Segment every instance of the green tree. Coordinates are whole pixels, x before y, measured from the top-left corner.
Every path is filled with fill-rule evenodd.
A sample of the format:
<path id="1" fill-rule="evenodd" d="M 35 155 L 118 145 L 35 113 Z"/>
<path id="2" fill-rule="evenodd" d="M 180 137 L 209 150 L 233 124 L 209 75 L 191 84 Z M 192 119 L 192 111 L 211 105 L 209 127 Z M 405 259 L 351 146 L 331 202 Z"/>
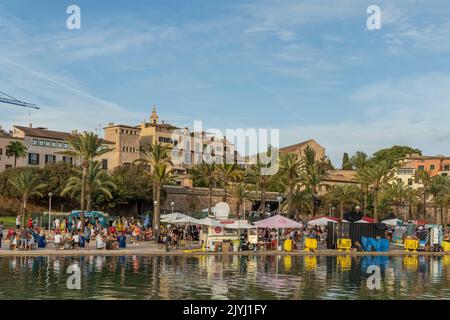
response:
<path id="1" fill-rule="evenodd" d="M 348 153 L 344 153 L 343 157 L 342 166 L 342 170 L 353 170 L 353 166 L 351 161 L 350 160 Z"/>
<path id="2" fill-rule="evenodd" d="M 348 204 L 356 204 L 358 203 L 357 198 L 358 200 L 358 188 L 352 185 L 336 185 L 331 189 L 330 194 L 331 199 L 335 201 L 339 204 L 340 212 L 340 219 L 343 220 L 344 214 L 344 206 Z"/>
<path id="3" fill-rule="evenodd" d="M 351 161 L 353 167 L 357 170 L 367 166 L 370 160 L 367 154 L 362 151 L 357 151 L 352 157 L 350 161 Z"/>
<path id="4" fill-rule="evenodd" d="M 45 188 L 47 185 L 41 182 L 39 175 L 35 173 L 31 170 L 23 170 L 17 175 L 8 181 L 17 189 L 22 199 L 22 225 L 24 225 L 27 206 L 29 198 L 35 196 L 39 197 L 43 197 L 41 190 Z"/>
<path id="5" fill-rule="evenodd" d="M 374 216 L 375 222 L 378 222 L 378 215 L 379 193 L 382 188 L 386 186 L 389 182 L 393 180 L 395 175 L 395 167 L 392 166 L 389 160 L 379 162 L 363 168 L 357 170 L 356 177 L 356 181 L 361 181 L 368 186 L 370 191 L 372 192 L 374 209 Z"/>
<path id="6" fill-rule="evenodd" d="M 77 135 L 68 141 L 70 148 L 60 153 L 62 154 L 76 159 L 79 161 L 82 172 L 81 177 L 81 183 L 80 200 L 81 210 L 80 214 L 81 226 L 82 231 L 84 231 L 84 216 L 86 197 L 86 181 L 90 162 L 99 157 L 112 150 L 111 148 L 104 146 L 102 140 L 98 138 L 98 136 L 92 133 L 84 133 L 81 135 Z"/>
<path id="7" fill-rule="evenodd" d="M 313 213 L 313 205 L 311 201 L 312 195 L 310 191 L 308 190 L 300 190 L 302 191 L 297 191 L 293 193 L 292 200 L 292 204 L 294 207 L 297 213 L 297 217 L 296 218 L 298 219 L 300 215 L 303 215 L 306 220 L 308 216 L 308 215 Z"/>
<path id="8" fill-rule="evenodd" d="M 88 212 L 91 211 L 92 205 L 92 199 L 95 193 L 99 193 L 105 195 L 108 199 L 112 199 L 111 191 L 117 188 L 108 172 L 102 169 L 102 164 L 98 161 L 91 161 L 89 164 L 86 180 L 86 209 Z M 77 169 L 76 175 L 71 177 L 68 181 L 66 185 L 61 194 L 63 196 L 70 193 L 73 197 L 81 193 L 82 171 Z"/>
<path id="9" fill-rule="evenodd" d="M 296 187 L 300 180 L 301 174 L 304 167 L 305 160 L 301 158 L 297 154 L 291 153 L 287 153 L 280 156 L 279 176 L 287 187 L 287 212 L 290 217 L 295 217 L 295 209 L 293 205 L 293 195 L 296 190 Z"/>
<path id="10" fill-rule="evenodd" d="M 394 206 L 394 211 L 396 216 L 399 217 L 400 215 L 400 206 L 406 203 L 409 197 L 409 193 L 412 189 L 404 184 L 402 181 L 394 181 L 391 183 L 387 184 L 383 192 L 383 197 Z"/>
<path id="11" fill-rule="evenodd" d="M 6 151 L 5 153 L 7 157 L 14 157 L 14 168 L 16 168 L 17 164 L 17 159 L 20 158 L 24 158 L 27 154 L 27 148 L 19 141 L 11 141 L 6 147 Z"/>
<path id="12" fill-rule="evenodd" d="M 250 192 L 249 186 L 247 183 L 243 182 L 238 182 L 240 183 L 236 183 L 232 184 L 230 190 L 228 191 L 230 196 L 235 199 L 236 205 L 236 215 L 238 219 L 240 219 L 241 207 L 245 200 L 249 199 Z"/>
<path id="13" fill-rule="evenodd" d="M 429 186 L 429 193 L 432 197 L 432 201 L 434 210 L 434 221 L 437 225 L 438 221 L 438 207 L 442 208 L 441 209 L 441 221 L 443 221 L 443 209 L 445 201 L 444 199 L 450 194 L 450 186 L 449 179 L 444 176 L 438 175 L 431 178 L 431 183 Z"/>
<path id="14" fill-rule="evenodd" d="M 389 148 L 381 149 L 374 153 L 371 161 L 377 163 L 388 160 L 395 161 L 400 159 L 404 157 L 409 154 L 417 154 L 421 155 L 422 154 L 421 150 L 413 148 L 408 146 L 403 146 L 395 145 Z"/>
<path id="15" fill-rule="evenodd" d="M 161 194 L 162 188 L 166 185 L 173 183 L 175 180 L 175 176 L 170 168 L 167 164 L 163 163 L 159 163 L 159 164 L 155 166 L 152 170 L 148 172 L 150 179 L 154 184 L 154 187 L 156 187 L 156 200 L 157 204 L 155 210 L 153 219 L 154 219 L 156 241 L 157 243 L 159 238 L 160 232 L 160 220 L 161 198 Z"/>
<path id="16" fill-rule="evenodd" d="M 202 163 L 197 165 L 192 168 L 191 173 L 195 182 L 195 180 L 200 180 L 204 181 L 207 186 L 209 190 L 209 198 L 208 215 L 211 215 L 212 199 L 213 188 L 218 180 L 218 175 L 215 162 L 209 163 L 203 160 Z"/>
<path id="17" fill-rule="evenodd" d="M 216 165 L 217 176 L 222 186 L 223 190 L 223 197 L 222 201 L 227 203 L 228 188 L 230 181 L 242 178 L 243 174 L 243 173 L 235 163 L 226 163 L 224 164 L 220 164 Z"/>
<path id="18" fill-rule="evenodd" d="M 422 209 L 421 213 L 423 218 L 426 218 L 427 212 L 427 202 L 429 195 L 430 188 L 432 183 L 432 176 L 430 172 L 424 170 L 422 171 L 417 171 L 416 174 L 415 178 L 416 182 L 421 184 L 423 185 L 419 189 L 421 193 L 422 201 Z"/>

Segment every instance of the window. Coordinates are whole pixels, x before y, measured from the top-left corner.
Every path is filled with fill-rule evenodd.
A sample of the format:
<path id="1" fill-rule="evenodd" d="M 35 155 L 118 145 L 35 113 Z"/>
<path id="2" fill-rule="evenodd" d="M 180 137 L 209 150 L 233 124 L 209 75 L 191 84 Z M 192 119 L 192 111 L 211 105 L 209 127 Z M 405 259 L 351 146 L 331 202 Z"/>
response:
<path id="1" fill-rule="evenodd" d="M 9 164 L 5 165 L 5 170 L 8 170 L 13 168 L 13 166 L 11 165 L 7 165 Z"/>
<path id="2" fill-rule="evenodd" d="M 33 143 L 32 141 L 33 146 L 38 146 L 39 142 L 39 140 L 37 139 L 33 139 Z"/>
<path id="3" fill-rule="evenodd" d="M 73 164 L 73 158 L 71 157 L 63 156 L 63 162 L 64 162 L 71 165 Z"/>
<path id="4" fill-rule="evenodd" d="M 102 169 L 107 170 L 108 168 L 108 161 L 107 159 L 103 159 L 102 162 Z"/>
<path id="5" fill-rule="evenodd" d="M 430 166 L 430 171 L 436 170 L 435 169 L 435 165 L 433 164 L 431 165 Z"/>
<path id="6" fill-rule="evenodd" d="M 48 164 L 54 164 L 56 161 L 56 156 L 54 155 L 45 155 L 45 163 Z"/>
<path id="7" fill-rule="evenodd" d="M 3 150 L 4 149 L 0 148 L 0 156 L 3 155 Z"/>
<path id="8" fill-rule="evenodd" d="M 44 140 L 39 140 L 39 146 L 44 146 Z"/>
<path id="9" fill-rule="evenodd" d="M 62 149 L 63 147 L 63 143 L 62 142 L 58 142 L 58 148 Z"/>
<path id="10" fill-rule="evenodd" d="M 450 171 L 450 165 L 444 165 L 444 171 Z"/>
<path id="11" fill-rule="evenodd" d="M 39 154 L 33 153 L 29 153 L 28 156 L 28 164 L 31 165 L 39 165 Z"/>
<path id="12" fill-rule="evenodd" d="M 53 141 L 51 143 L 51 147 L 54 148 L 56 148 L 57 147 L 57 143 Z"/>
<path id="13" fill-rule="evenodd" d="M 448 173 L 442 173 L 442 176 L 446 176 L 444 177 L 448 176 Z"/>
<path id="14" fill-rule="evenodd" d="M 418 168 L 419 171 L 424 171 L 425 169 L 424 165 L 419 165 Z"/>
<path id="15" fill-rule="evenodd" d="M 48 147 L 50 147 L 50 141 L 46 140 L 45 142 L 45 146 Z"/>
<path id="16" fill-rule="evenodd" d="M 66 143 L 64 143 L 63 146 L 64 149 L 68 149 L 68 144 Z"/>
<path id="17" fill-rule="evenodd" d="M 411 186 L 413 185 L 413 179 L 408 179 L 408 185 Z"/>

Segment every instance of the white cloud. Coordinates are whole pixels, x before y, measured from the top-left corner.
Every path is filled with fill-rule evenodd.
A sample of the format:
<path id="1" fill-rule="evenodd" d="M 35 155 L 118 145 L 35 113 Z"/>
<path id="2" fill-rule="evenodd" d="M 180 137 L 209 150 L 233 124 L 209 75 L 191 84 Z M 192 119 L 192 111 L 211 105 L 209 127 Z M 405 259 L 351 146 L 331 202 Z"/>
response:
<path id="1" fill-rule="evenodd" d="M 284 145 L 297 143 L 301 140 L 313 138 L 326 147 L 329 155 L 335 165 L 340 166 L 343 152 L 353 153 L 359 150 L 363 150 L 370 154 L 381 148 L 388 147 L 396 144 L 409 145 L 419 148 L 427 154 L 450 154 L 450 128 L 447 115 L 450 109 L 450 75 L 433 73 L 424 75 L 418 75 L 403 79 L 388 80 L 359 88 L 350 99 L 363 115 L 360 120 L 351 120 L 334 123 L 300 126 L 291 126 L 281 129 L 281 139 Z"/>

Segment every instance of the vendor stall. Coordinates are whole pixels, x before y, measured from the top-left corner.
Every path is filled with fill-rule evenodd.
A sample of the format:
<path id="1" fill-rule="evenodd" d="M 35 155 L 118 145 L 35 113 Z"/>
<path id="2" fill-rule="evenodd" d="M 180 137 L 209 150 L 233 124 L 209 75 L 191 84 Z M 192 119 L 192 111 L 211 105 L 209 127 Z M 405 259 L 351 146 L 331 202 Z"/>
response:
<path id="1" fill-rule="evenodd" d="M 302 228 L 302 224 L 284 217 L 280 215 L 278 215 L 253 223 L 259 228 L 277 229 L 276 236 L 276 247 L 278 248 L 280 247 L 279 234 L 279 230 L 282 229 L 289 229 Z"/>

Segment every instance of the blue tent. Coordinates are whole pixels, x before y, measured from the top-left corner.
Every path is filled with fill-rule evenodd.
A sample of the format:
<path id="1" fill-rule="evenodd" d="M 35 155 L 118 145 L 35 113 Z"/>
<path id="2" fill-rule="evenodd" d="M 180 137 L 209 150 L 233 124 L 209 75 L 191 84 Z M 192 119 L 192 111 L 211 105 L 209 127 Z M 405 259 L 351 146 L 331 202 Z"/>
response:
<path id="1" fill-rule="evenodd" d="M 89 218 L 91 224 L 95 224 L 97 219 L 103 227 L 108 227 L 108 221 L 107 217 L 104 213 L 96 211 L 92 211 L 88 212 L 84 212 L 84 216 L 85 218 Z M 81 210 L 73 210 L 69 216 L 68 217 L 69 221 L 71 221 L 73 217 L 74 218 L 76 219 L 80 217 Z"/>

